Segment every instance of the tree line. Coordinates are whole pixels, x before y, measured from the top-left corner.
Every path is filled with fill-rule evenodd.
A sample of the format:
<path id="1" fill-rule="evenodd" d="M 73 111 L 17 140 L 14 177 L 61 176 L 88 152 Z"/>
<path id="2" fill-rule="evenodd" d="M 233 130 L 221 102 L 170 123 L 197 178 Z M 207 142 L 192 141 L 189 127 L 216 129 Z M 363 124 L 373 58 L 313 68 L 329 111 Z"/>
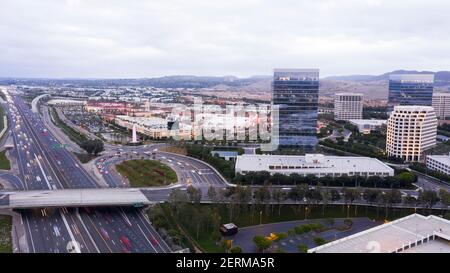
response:
<path id="1" fill-rule="evenodd" d="M 303 176 L 297 173 L 293 173 L 288 175 L 276 173 L 271 175 L 268 171 L 255 172 L 251 172 L 244 174 L 236 174 L 233 180 L 233 183 L 243 185 L 262 185 L 266 184 L 277 185 L 290 185 L 307 184 L 313 186 L 320 184 L 324 186 L 333 187 L 353 187 L 388 188 L 413 188 L 412 184 L 416 182 L 417 178 L 415 174 L 403 170 L 394 176 L 383 177 L 375 176 L 366 177 L 358 176 L 351 176 L 343 175 L 339 177 L 326 176 L 324 177 L 317 177 L 314 175 Z"/>

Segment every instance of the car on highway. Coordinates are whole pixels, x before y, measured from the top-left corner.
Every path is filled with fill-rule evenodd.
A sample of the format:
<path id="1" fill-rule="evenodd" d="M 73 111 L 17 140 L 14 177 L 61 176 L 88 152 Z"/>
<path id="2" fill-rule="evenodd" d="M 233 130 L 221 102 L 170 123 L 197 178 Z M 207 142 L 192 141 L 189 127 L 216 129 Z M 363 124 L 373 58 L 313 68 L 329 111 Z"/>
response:
<path id="1" fill-rule="evenodd" d="M 153 246 L 157 246 L 158 244 L 157 240 L 152 236 L 150 239 L 150 241 Z"/>
<path id="2" fill-rule="evenodd" d="M 124 245 L 127 250 L 129 250 L 133 247 L 132 246 L 128 238 L 124 235 L 123 234 L 120 238 L 121 243 Z"/>
<path id="3" fill-rule="evenodd" d="M 101 236 L 102 236 L 104 240 L 109 240 L 109 238 L 110 238 L 108 233 L 102 226 L 100 229 Z"/>

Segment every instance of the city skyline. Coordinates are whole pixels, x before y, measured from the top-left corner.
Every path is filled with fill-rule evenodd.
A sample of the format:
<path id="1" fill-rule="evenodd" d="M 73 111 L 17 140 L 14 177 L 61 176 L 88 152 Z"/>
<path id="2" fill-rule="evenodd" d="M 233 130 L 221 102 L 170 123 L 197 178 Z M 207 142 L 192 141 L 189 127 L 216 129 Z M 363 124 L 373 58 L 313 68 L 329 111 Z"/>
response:
<path id="1" fill-rule="evenodd" d="M 179 1 L 169 3 L 137 1 L 126 5 L 118 1 L 78 1 L 23 1 L 4 1 L 1 6 L 10 13 L 0 18 L 0 36 L 3 42 L 0 46 L 0 77 L 97 78 L 126 78 L 155 77 L 167 75 L 203 75 L 207 76 L 234 75 L 241 77 L 265 74 L 273 67 L 320 67 L 323 76 L 356 74 L 379 74 L 400 68 L 432 71 L 445 70 L 450 54 L 444 34 L 449 24 L 445 19 L 446 3 L 435 1 L 425 3 L 421 1 L 345 1 L 340 3 L 329 1 L 291 1 L 285 5 L 278 5 L 273 1 L 229 1 L 212 4 L 208 1 L 196 1 L 187 3 Z M 425 8 L 429 16 L 421 16 Z"/>

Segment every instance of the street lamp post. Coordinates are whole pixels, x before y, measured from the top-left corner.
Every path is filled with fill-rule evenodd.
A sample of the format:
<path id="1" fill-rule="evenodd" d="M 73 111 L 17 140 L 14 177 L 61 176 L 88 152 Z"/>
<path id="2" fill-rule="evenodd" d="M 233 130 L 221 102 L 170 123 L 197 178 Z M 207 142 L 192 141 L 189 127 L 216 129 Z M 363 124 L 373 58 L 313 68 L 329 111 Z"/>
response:
<path id="1" fill-rule="evenodd" d="M 259 214 L 260 214 L 260 226 L 262 223 L 262 209 Z"/>
<path id="2" fill-rule="evenodd" d="M 305 221 L 307 219 L 308 207 L 305 207 Z"/>

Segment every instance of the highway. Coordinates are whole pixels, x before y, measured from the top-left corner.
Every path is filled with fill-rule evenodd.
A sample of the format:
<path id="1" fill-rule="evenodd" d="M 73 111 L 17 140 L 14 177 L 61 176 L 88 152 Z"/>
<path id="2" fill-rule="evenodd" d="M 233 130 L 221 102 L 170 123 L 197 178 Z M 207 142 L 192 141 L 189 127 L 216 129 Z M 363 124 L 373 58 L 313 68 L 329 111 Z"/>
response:
<path id="1" fill-rule="evenodd" d="M 170 249 L 150 224 L 147 218 L 140 209 L 114 207 L 101 209 L 74 209 L 64 208 L 29 210 L 21 210 L 22 219 L 26 232 L 30 252 L 170 252 Z M 48 190 L 78 188 L 98 188 L 99 186 L 70 153 L 62 147 L 56 139 L 47 129 L 38 115 L 32 112 L 20 97 L 11 96 L 8 102 L 7 113 L 10 117 L 10 126 L 15 148 L 11 153 L 18 163 L 20 178 L 23 182 L 23 188 L 17 186 L 17 189 L 32 190 Z M 4 197 L 0 202 L 6 202 Z"/>
<path id="2" fill-rule="evenodd" d="M 150 224 L 140 209 L 131 207 L 85 208 L 63 208 L 32 209 L 20 210 L 30 252 L 170 252 L 170 249 Z M 18 163 L 19 176 L 0 172 L 0 177 L 8 181 L 16 190 L 43 190 L 99 188 L 100 186 L 86 171 L 72 154 L 67 151 L 48 129 L 38 115 L 32 112 L 20 97 L 11 96 L 6 111 L 10 118 L 10 129 L 7 134 L 13 138 L 15 148 L 10 153 Z M 96 159 L 94 163 L 108 187 L 115 188 L 124 188 L 129 187 L 125 181 L 114 169 L 114 164 L 133 158 L 149 158 L 161 161 L 174 169 L 180 181 L 171 187 L 156 189 L 141 189 L 142 194 L 150 201 L 156 202 L 167 200 L 173 188 L 185 188 L 189 185 L 202 189 L 204 199 L 209 186 L 224 188 L 230 186 L 215 170 L 203 162 L 192 158 L 161 151 L 162 144 L 135 147 L 107 145 L 106 155 Z M 0 206 L 9 204 L 11 200 L 9 194 L 0 194 Z"/>

